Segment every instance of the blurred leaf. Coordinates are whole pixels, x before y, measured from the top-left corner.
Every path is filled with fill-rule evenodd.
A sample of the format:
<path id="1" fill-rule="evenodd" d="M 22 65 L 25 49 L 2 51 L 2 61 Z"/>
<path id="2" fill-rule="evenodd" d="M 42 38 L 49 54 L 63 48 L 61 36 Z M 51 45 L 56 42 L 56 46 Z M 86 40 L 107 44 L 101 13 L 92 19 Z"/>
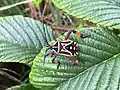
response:
<path id="1" fill-rule="evenodd" d="M 43 0 L 34 0 L 34 4 L 37 8 L 39 5 L 39 3 L 40 5 Z"/>
<path id="2" fill-rule="evenodd" d="M 88 20 L 94 23 L 99 24 L 104 26 L 108 26 L 113 28 L 120 29 L 120 15 L 119 17 L 120 13 L 120 1 L 118 0 L 52 0 L 52 1 L 55 5 L 56 6 L 60 9 L 61 9 L 71 15 L 77 18 L 83 18 L 83 20 Z"/>
<path id="3" fill-rule="evenodd" d="M 19 15 L 28 16 L 26 12 L 25 11 L 25 6 L 24 8 L 23 4 L 26 4 L 33 1 L 31 0 L 25 0 L 27 1 L 21 0 L 22 1 L 18 0 L 3 0 L 3 4 L 1 8 L 0 6 L 0 15 L 2 16 L 15 15 Z"/>
<path id="4" fill-rule="evenodd" d="M 23 84 L 11 87 L 5 90 L 41 90 L 39 89 L 34 88 L 31 84 L 27 83 L 29 84 Z"/>
<path id="5" fill-rule="evenodd" d="M 0 20 L 0 62 L 18 62 L 27 63 L 31 62 L 41 49 L 42 47 L 45 43 L 45 38 L 46 38 L 48 42 L 53 39 L 52 36 L 52 31 L 49 27 L 42 23 L 36 20 L 33 20 L 33 19 L 21 16 L 12 16 L 8 17 L 1 17 Z M 44 36 L 46 35 L 47 37 Z"/>
<path id="6" fill-rule="evenodd" d="M 78 58 L 79 56 L 79 64 L 77 65 L 72 65 L 68 64 L 64 58 L 62 58 L 62 56 L 57 58 L 56 60 L 60 60 L 59 59 L 60 58 L 61 65 L 60 65 L 59 69 L 57 69 L 57 65 L 52 63 L 51 59 L 53 59 L 51 57 L 47 57 L 44 66 L 44 70 L 43 67 L 43 61 L 45 53 L 46 47 L 44 47 L 34 60 L 33 63 L 32 69 L 30 73 L 30 83 L 36 87 L 44 90 L 44 88 L 51 88 L 58 87 L 58 90 L 95 90 L 89 88 L 100 88 L 100 90 L 105 90 L 101 87 L 105 88 L 109 87 L 109 84 L 113 84 L 111 82 L 112 78 L 115 78 L 114 84 L 118 86 L 119 77 L 117 76 L 120 76 L 119 70 L 120 72 L 119 61 L 120 60 L 118 57 L 116 58 L 120 52 L 120 40 L 113 32 L 99 28 L 94 27 L 92 28 L 84 28 L 80 30 L 82 34 L 89 35 L 89 37 L 84 39 L 76 37 L 73 34 L 70 38 L 78 43 L 79 47 L 80 48 Z M 98 83 L 98 85 L 94 84 L 97 83 Z M 114 90 L 116 89 L 112 89 L 110 90 Z M 93 76 L 94 80 L 92 78 Z M 88 81 L 92 80 L 91 81 L 91 82 Z M 98 80 L 99 77 L 99 82 Z M 98 72 L 98 76 L 97 74 Z M 89 82 L 89 86 L 88 84 Z"/>

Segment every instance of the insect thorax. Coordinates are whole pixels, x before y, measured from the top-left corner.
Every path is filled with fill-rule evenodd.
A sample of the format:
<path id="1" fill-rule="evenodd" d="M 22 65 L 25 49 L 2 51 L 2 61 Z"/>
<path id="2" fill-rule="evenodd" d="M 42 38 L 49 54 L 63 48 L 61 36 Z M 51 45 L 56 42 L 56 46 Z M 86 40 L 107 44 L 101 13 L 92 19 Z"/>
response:
<path id="1" fill-rule="evenodd" d="M 78 47 L 76 42 L 69 40 L 66 40 L 62 41 L 57 41 L 53 44 L 52 48 L 55 52 L 57 54 L 65 56 L 76 56 L 78 53 Z"/>

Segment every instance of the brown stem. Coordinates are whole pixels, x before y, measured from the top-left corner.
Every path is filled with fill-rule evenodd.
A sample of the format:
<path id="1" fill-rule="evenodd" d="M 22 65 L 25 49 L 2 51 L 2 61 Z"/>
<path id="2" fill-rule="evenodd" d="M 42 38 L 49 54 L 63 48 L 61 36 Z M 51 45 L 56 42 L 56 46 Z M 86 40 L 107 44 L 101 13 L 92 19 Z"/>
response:
<path id="1" fill-rule="evenodd" d="M 38 13 L 38 17 L 40 20 L 42 15 L 41 12 L 40 7 L 37 7 Z"/>
<path id="2" fill-rule="evenodd" d="M 72 26 L 66 26 L 62 25 L 60 26 L 52 25 L 51 28 L 55 30 L 59 30 L 63 31 L 72 30 Z"/>
<path id="3" fill-rule="evenodd" d="M 32 18 L 38 19 L 37 14 L 37 12 L 33 4 L 34 3 L 29 3 L 28 6 L 29 6 L 30 14 Z"/>
<path id="4" fill-rule="evenodd" d="M 43 19 L 45 23 L 51 26 L 52 26 L 53 23 L 46 19 Z"/>
<path id="5" fill-rule="evenodd" d="M 52 26 L 50 27 L 54 30 L 58 30 L 63 31 L 72 30 L 73 29 L 72 26 L 58 25 L 60 26 L 54 25 L 53 24 L 53 23 L 48 20 L 44 19 L 44 22 L 50 26 Z"/>
<path id="6" fill-rule="evenodd" d="M 43 17 L 44 17 L 47 6 L 47 0 L 44 0 L 44 9 L 43 10 L 41 19 L 43 19 Z"/>

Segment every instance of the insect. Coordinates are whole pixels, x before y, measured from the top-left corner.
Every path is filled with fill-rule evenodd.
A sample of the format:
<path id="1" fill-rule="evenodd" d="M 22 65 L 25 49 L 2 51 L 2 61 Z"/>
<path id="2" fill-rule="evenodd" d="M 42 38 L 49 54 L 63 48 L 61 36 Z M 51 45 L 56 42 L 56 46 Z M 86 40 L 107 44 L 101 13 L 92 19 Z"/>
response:
<path id="1" fill-rule="evenodd" d="M 45 60 L 47 56 L 49 56 L 54 57 L 52 59 L 52 63 L 59 64 L 57 65 L 57 69 L 58 69 L 60 65 L 60 61 L 57 61 L 55 60 L 58 55 L 61 56 L 68 58 L 66 60 L 66 61 L 71 64 L 76 65 L 78 64 L 78 60 L 77 57 L 79 48 L 76 42 L 72 41 L 73 40 L 68 40 L 69 37 L 71 33 L 73 33 L 77 35 L 77 36 L 81 38 L 85 38 L 89 36 L 82 35 L 80 32 L 74 30 L 68 31 L 66 29 L 67 33 L 67 34 L 62 41 L 57 40 L 55 36 L 53 34 L 53 38 L 55 41 L 55 43 L 51 45 L 52 44 L 47 43 L 47 46 L 48 48 L 45 53 L 44 58 L 43 65 L 45 62 Z M 70 61 L 71 57 L 76 57 L 76 60 L 71 60 Z M 52 50 L 52 52 L 47 52 L 50 50 Z"/>

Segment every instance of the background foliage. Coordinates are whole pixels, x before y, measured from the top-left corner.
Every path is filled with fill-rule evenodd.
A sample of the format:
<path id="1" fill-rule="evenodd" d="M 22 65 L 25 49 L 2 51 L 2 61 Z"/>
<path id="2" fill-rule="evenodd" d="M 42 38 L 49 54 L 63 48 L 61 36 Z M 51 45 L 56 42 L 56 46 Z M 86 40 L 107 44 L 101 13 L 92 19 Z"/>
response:
<path id="1" fill-rule="evenodd" d="M 11 87 L 7 90 L 28 90 L 32 89 L 47 90 L 90 90 L 119 90 L 120 88 L 120 44 L 119 31 L 120 25 L 119 23 L 120 19 L 119 15 L 120 11 L 120 5 L 118 0 L 69 0 L 53 0 L 49 1 L 45 0 L 36 0 L 32 3 L 24 5 L 17 6 L 0 12 L 1 18 L 0 16 L 0 63 L 1 61 L 0 74 L 1 76 L 13 81 L 13 84 L 6 86 L 3 84 L 1 84 L 2 88 Z M 68 39 L 75 41 L 78 45 L 80 49 L 78 53 L 79 64 L 75 66 L 76 65 L 71 65 L 61 56 L 57 56 L 57 60 L 62 62 L 58 70 L 56 64 L 51 63 L 51 57 L 48 56 L 44 65 L 44 70 L 43 67 L 43 61 L 45 53 L 46 47 L 46 39 L 50 44 L 54 44 L 53 37 L 53 29 L 57 36 L 62 35 L 56 39 L 58 39 L 62 41 L 66 33 L 64 34 L 60 30 L 64 31 L 66 29 L 70 30 L 74 29 L 81 32 L 82 34 L 90 36 L 84 39 L 78 37 L 73 34 Z M 4 66 L 3 61 L 4 63 L 13 62 L 24 63 L 19 69 L 15 70 L 7 68 L 8 67 L 3 68 Z M 17 3 L 22 1 L 17 0 L 15 1 L 3 0 L 1 6 L 10 5 Z M 17 67 L 16 63 L 10 63 Z M 21 84 L 16 86 L 9 87 L 16 84 Z M 21 69 L 23 70 L 18 73 Z M 3 18 L 2 16 L 7 16 Z M 10 67 L 12 65 L 7 65 Z"/>

